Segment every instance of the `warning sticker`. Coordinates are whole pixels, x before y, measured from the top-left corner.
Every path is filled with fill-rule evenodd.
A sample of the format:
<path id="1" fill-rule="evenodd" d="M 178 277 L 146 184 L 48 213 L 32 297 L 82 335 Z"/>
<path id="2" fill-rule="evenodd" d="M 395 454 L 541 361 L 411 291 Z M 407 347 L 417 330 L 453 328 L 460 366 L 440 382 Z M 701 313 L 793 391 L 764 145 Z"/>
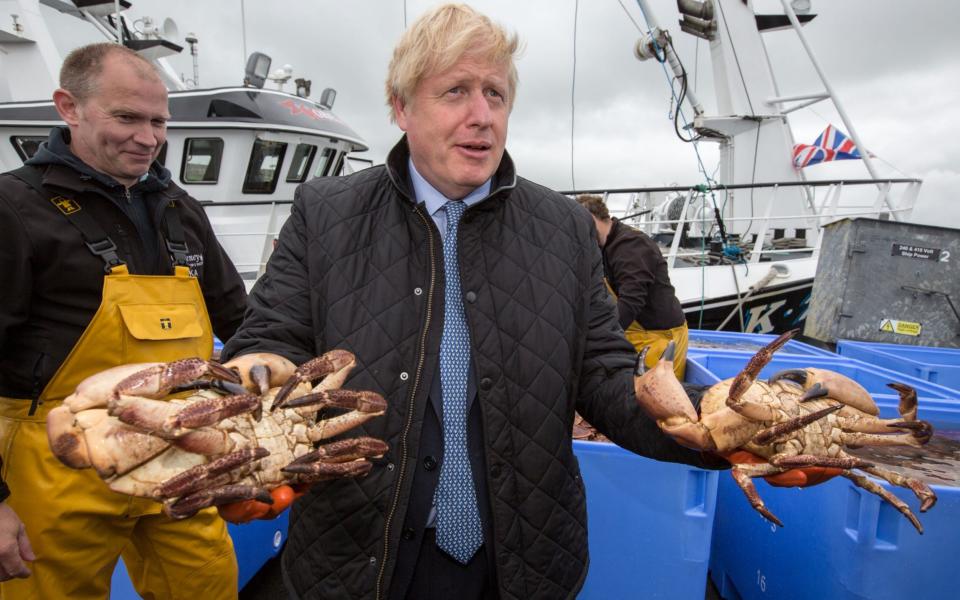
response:
<path id="1" fill-rule="evenodd" d="M 900 243 L 894 243 L 892 247 L 892 251 L 891 255 L 924 260 L 941 261 L 941 249 L 924 247 Z"/>
<path id="2" fill-rule="evenodd" d="M 919 336 L 923 327 L 920 323 L 889 319 L 881 319 L 879 330 L 885 332 L 913 336 Z"/>

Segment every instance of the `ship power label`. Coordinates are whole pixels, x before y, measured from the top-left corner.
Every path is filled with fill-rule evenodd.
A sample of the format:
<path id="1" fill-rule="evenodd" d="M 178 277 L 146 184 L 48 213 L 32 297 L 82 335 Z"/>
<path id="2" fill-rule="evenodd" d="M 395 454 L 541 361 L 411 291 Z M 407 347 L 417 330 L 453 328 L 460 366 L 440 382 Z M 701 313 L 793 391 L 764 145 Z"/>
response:
<path id="1" fill-rule="evenodd" d="M 919 336 L 922 329 L 921 323 L 890 319 L 881 319 L 879 330 L 885 332 L 913 336 Z"/>
<path id="2" fill-rule="evenodd" d="M 909 244 L 897 243 L 893 243 L 891 256 L 897 256 L 909 258 L 945 262 L 944 257 L 944 253 L 941 249 L 933 248 L 928 248 Z M 945 256 L 949 256 L 948 252 Z"/>

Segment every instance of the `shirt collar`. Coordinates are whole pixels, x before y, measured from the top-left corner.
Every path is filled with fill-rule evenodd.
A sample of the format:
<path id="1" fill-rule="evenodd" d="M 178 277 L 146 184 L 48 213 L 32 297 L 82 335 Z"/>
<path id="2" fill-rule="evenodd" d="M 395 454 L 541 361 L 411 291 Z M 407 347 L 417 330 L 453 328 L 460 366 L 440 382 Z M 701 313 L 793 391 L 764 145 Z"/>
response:
<path id="1" fill-rule="evenodd" d="M 412 158 L 408 158 L 409 171 L 416 200 L 425 204 L 428 213 L 432 216 L 450 200 L 430 184 L 415 168 Z M 489 195 L 492 183 L 492 178 L 485 182 L 461 200 L 469 207 L 478 203 Z"/>

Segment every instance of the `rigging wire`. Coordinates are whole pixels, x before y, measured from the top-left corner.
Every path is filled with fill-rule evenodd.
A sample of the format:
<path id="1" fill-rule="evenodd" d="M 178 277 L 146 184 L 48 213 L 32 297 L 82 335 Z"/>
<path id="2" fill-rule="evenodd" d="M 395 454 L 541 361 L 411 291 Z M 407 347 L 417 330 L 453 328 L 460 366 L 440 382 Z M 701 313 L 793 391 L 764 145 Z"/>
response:
<path id="1" fill-rule="evenodd" d="M 246 64 L 247 56 L 246 34 L 245 15 L 245 4 L 244 0 L 240 0 L 241 26 L 241 42 L 242 60 L 241 64 Z"/>
<path id="2" fill-rule="evenodd" d="M 570 142 L 570 165 L 571 189 L 576 190 L 575 177 L 575 100 L 576 78 L 577 38 L 577 28 L 579 0 L 575 0 L 574 7 L 573 30 L 573 53 L 571 83 L 571 95 L 570 99 L 571 111 Z"/>

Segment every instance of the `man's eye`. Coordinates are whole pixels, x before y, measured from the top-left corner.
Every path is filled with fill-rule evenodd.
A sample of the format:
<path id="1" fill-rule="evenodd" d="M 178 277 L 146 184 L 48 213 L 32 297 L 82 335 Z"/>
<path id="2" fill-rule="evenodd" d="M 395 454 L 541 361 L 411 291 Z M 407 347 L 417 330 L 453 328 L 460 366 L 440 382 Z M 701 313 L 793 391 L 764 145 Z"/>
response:
<path id="1" fill-rule="evenodd" d="M 487 95 L 491 97 L 502 99 L 504 98 L 503 94 L 499 91 L 491 88 L 487 90 Z"/>
<path id="2" fill-rule="evenodd" d="M 116 117 L 120 122 L 124 123 L 128 123 L 133 122 L 134 118 L 134 116 L 121 114 Z"/>

